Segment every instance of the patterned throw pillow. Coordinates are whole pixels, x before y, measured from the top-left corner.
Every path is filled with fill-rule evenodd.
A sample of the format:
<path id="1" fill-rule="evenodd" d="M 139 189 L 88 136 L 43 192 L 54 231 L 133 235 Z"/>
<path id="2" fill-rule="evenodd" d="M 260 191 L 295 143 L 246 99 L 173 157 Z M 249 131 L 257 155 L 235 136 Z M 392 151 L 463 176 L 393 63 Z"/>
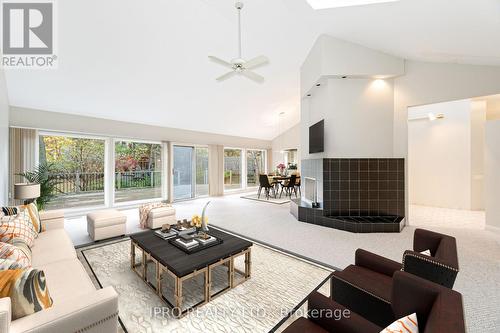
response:
<path id="1" fill-rule="evenodd" d="M 4 216 L 8 216 L 17 215 L 18 213 L 18 208 L 13 206 L 11 207 L 2 207 L 1 210 Z"/>
<path id="2" fill-rule="evenodd" d="M 12 243 L 14 239 L 20 239 L 26 243 L 31 248 L 34 244 L 34 239 L 37 237 L 37 233 L 33 225 L 29 216 L 26 211 L 24 211 L 15 216 L 5 216 L 0 219 L 0 242 Z"/>
<path id="3" fill-rule="evenodd" d="M 26 212 L 30 218 L 31 222 L 33 224 L 35 231 L 36 229 L 37 234 L 43 231 L 44 231 L 41 223 L 39 213 L 36 204 L 32 203 L 29 204 L 20 206 L 21 213 L 22 212 Z"/>
<path id="4" fill-rule="evenodd" d="M 47 287 L 45 275 L 43 271 L 36 269 L 29 268 L 25 269 L 17 269 L 0 271 L 0 297 L 10 297 L 11 301 L 12 317 L 12 321 L 34 313 L 51 307 L 53 303 Z"/>
<path id="5" fill-rule="evenodd" d="M 8 259 L 18 263 L 24 267 L 31 267 L 31 251 L 27 245 L 27 244 L 19 240 L 14 240 L 13 244 L 4 243 L 0 242 L 0 259 Z"/>
<path id="6" fill-rule="evenodd" d="M 0 271 L 6 270 L 19 269 L 26 268 L 21 264 L 19 263 L 9 259 L 0 259 Z"/>
<path id="7" fill-rule="evenodd" d="M 396 321 L 379 333 L 419 333 L 418 323 L 416 313 L 414 313 Z"/>

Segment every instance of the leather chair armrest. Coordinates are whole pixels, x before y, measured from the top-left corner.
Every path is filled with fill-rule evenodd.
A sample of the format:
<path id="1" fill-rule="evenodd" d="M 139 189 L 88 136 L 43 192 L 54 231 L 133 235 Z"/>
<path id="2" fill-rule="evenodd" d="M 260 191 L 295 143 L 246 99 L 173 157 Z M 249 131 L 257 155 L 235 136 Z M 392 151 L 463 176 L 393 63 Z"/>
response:
<path id="1" fill-rule="evenodd" d="M 11 301 L 9 297 L 3 297 L 5 298 L 0 298 L 0 332 L 4 333 L 8 333 L 10 331 L 11 317 Z"/>
<path id="2" fill-rule="evenodd" d="M 308 319 L 330 332 L 349 333 L 378 333 L 383 329 L 353 312 L 329 298 L 317 292 L 313 292 L 308 299 Z"/>
<path id="3" fill-rule="evenodd" d="M 378 255 L 362 249 L 357 249 L 355 255 L 355 265 L 363 267 L 371 270 L 388 276 L 393 276 L 394 272 L 402 270 L 402 265 L 397 262 L 392 260 Z"/>
<path id="4" fill-rule="evenodd" d="M 55 304 L 50 308 L 16 320 L 11 323 L 11 328 L 12 332 L 32 332 L 43 333 L 66 332 L 107 333 L 116 333 L 118 329 L 118 295 L 112 287 L 107 287 L 77 298 L 67 299 L 61 302 Z"/>
<path id="5" fill-rule="evenodd" d="M 452 289 L 459 270 L 443 260 L 435 257 L 427 256 L 415 251 L 408 250 L 404 252 L 403 259 L 403 271 L 413 274 L 422 278 Z"/>

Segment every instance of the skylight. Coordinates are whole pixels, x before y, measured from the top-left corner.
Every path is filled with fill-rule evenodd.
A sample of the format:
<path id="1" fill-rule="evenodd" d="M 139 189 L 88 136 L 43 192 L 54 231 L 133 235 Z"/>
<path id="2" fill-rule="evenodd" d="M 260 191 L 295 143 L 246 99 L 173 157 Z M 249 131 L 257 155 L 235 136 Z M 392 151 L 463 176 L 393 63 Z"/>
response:
<path id="1" fill-rule="evenodd" d="M 372 4 L 392 2 L 401 1 L 399 0 L 305 0 L 310 4 L 312 8 L 316 10 L 323 9 L 343 7 L 354 6 L 368 5 Z"/>

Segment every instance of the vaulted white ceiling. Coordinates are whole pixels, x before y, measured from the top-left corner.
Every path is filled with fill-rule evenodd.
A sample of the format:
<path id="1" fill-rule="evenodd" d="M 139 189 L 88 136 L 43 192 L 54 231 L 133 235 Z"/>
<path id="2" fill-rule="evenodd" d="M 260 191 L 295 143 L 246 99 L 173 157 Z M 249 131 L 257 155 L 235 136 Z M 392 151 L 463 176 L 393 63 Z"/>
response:
<path id="1" fill-rule="evenodd" d="M 267 77 L 264 84 L 257 84 L 241 76 L 221 83 L 215 82 L 215 77 L 225 72 L 224 68 L 208 61 L 208 54 L 231 60 L 236 56 L 236 15 L 233 0 L 74 0 L 57 2 L 59 22 L 58 37 L 59 69 L 30 71 L 8 70 L 6 76 L 11 105 L 135 122 L 257 138 L 270 139 L 278 135 L 278 113 L 285 112 L 283 128 L 290 127 L 299 121 L 299 68 L 317 37 L 323 33 L 406 58 L 431 61 L 500 65 L 500 0 L 403 0 L 391 3 L 314 11 L 305 0 L 247 0 L 242 14 L 244 59 L 264 54 L 270 58 L 270 64 L 255 71 Z"/>

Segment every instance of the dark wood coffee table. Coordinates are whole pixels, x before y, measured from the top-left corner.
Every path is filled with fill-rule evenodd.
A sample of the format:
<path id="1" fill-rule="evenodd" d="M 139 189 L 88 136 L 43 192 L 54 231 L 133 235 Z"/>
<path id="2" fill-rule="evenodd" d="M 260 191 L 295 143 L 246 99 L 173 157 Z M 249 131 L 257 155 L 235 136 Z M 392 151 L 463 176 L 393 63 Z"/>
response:
<path id="1" fill-rule="evenodd" d="M 179 317 L 184 315 L 189 311 L 207 303 L 213 298 L 249 279 L 251 275 L 251 242 L 215 229 L 211 227 L 209 234 L 221 239 L 222 243 L 189 255 L 175 246 L 155 235 L 153 229 L 131 235 L 131 268 L 174 310 L 174 314 Z M 182 309 L 183 303 L 183 282 L 200 274 L 204 274 L 204 297 L 202 301 L 186 309 Z M 212 270 L 221 265 L 228 267 L 228 286 L 215 294 L 211 294 Z M 173 277 L 175 282 L 174 293 L 174 305 L 169 301 L 162 291 L 162 282 L 165 278 L 164 274 L 168 274 Z M 241 271 L 235 268 L 234 264 L 235 258 L 245 255 L 245 272 Z M 235 272 L 243 277 L 237 282 L 235 278 Z M 150 269 L 154 270 L 154 274 L 147 274 Z M 143 252 L 139 257 L 136 252 Z"/>

